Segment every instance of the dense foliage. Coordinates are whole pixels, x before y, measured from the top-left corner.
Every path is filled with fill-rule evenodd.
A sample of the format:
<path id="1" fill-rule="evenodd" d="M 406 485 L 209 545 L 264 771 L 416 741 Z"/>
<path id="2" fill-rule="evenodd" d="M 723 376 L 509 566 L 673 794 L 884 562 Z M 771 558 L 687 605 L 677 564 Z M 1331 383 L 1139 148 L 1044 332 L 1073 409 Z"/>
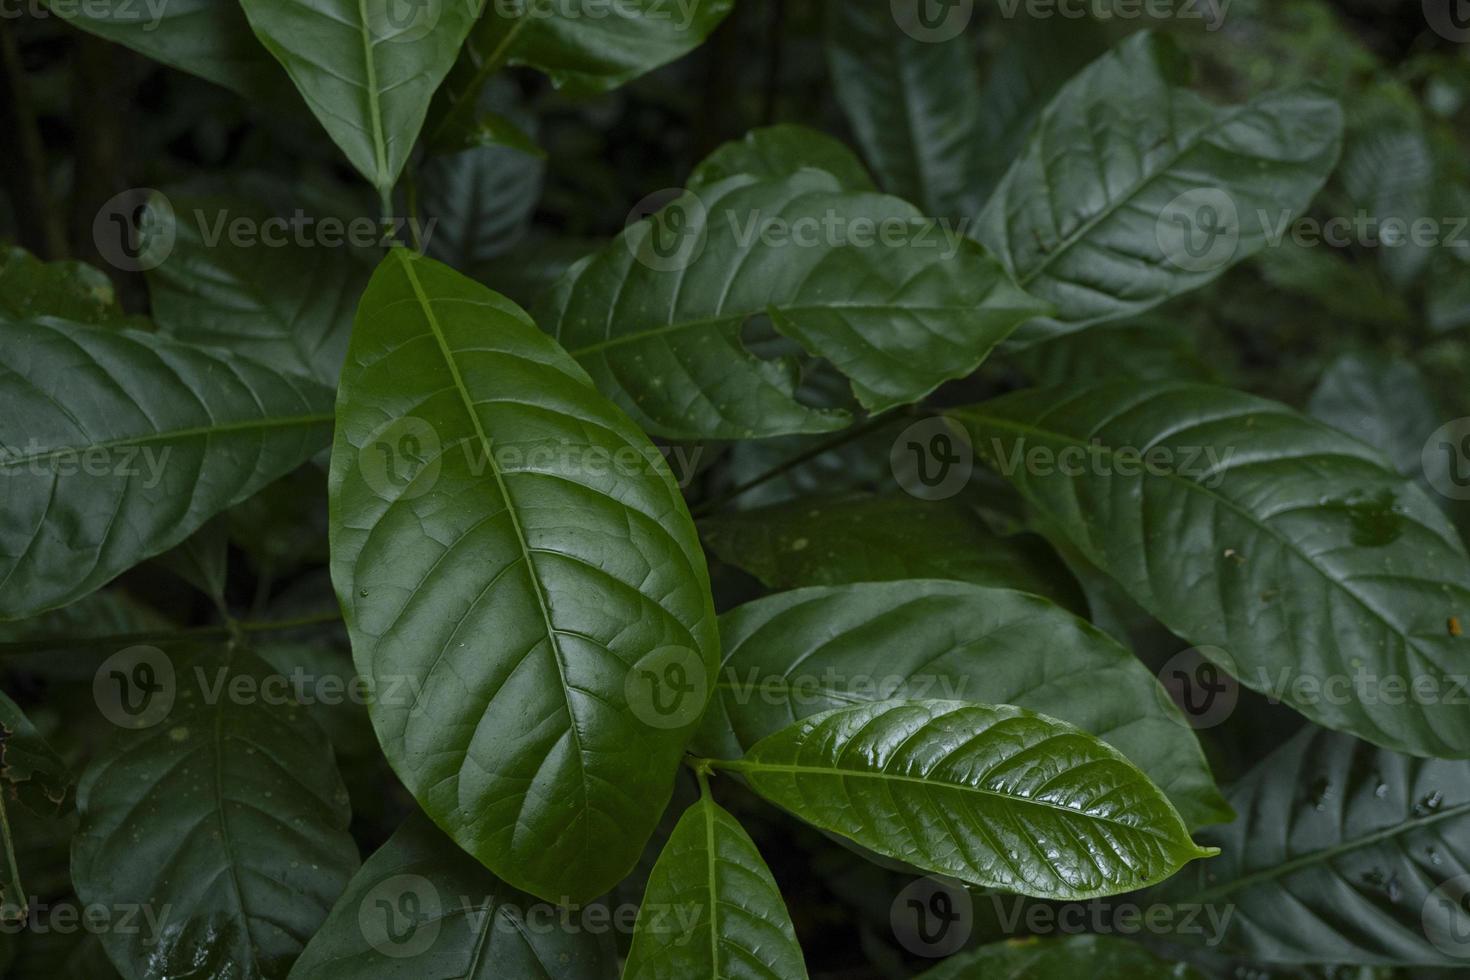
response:
<path id="1" fill-rule="evenodd" d="M 1470 27 L 1458 2 L 948 0 L 40 0 L 0 11 L 0 190 L 0 976 L 31 979 L 577 978 L 1428 977 L 1470 968 L 1470 142 Z"/>

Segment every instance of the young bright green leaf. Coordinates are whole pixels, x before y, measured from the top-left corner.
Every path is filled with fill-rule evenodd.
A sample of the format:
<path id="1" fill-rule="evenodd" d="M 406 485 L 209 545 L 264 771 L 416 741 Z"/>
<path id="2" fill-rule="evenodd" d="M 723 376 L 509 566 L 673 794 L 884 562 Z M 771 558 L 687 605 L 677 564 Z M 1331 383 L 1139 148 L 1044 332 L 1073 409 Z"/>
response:
<path id="1" fill-rule="evenodd" d="M 246 651 L 167 657 L 156 651 L 133 665 L 152 667 L 147 676 L 135 669 L 118 671 L 114 710 L 142 707 L 136 720 L 153 725 L 124 733 L 83 772 L 76 795 L 81 820 L 73 847 L 72 875 L 83 902 L 145 910 L 135 930 L 108 930 L 101 937 L 113 961 L 128 980 L 179 975 L 237 976 L 243 980 L 281 980 L 358 867 L 357 847 L 348 831 L 349 802 L 325 738 L 300 707 L 274 705 L 261 695 L 272 670 Z"/>
<path id="2" fill-rule="evenodd" d="M 834 90 L 884 190 L 917 204 L 926 214 L 948 218 L 972 215 L 978 208 L 974 178 L 984 152 L 978 127 L 981 99 L 972 38 L 962 31 L 945 40 L 919 39 L 903 29 L 895 17 L 896 5 L 832 0 L 827 6 L 828 26 L 827 51 Z"/>
<path id="3" fill-rule="evenodd" d="M 1274 92 L 1240 106 L 1218 107 L 1180 85 L 1179 53 L 1168 39 L 1144 31 L 1129 38 L 1069 82 L 1044 111 L 1027 146 L 988 201 L 975 231 L 1022 287 L 1057 307 L 1054 316 L 1026 325 L 1015 338 L 1022 343 L 1139 313 L 1213 280 L 1234 264 L 1266 248 L 1267 240 L 1305 208 L 1330 174 L 1340 151 L 1343 113 L 1335 100 L 1311 90 Z"/>
<path id="4" fill-rule="evenodd" d="M 573 266 L 539 306 L 538 322 L 554 334 L 608 395 L 652 433 L 673 439 L 738 438 L 839 429 L 846 413 L 808 408 L 794 400 L 792 364 L 756 358 L 742 343 L 741 326 L 752 317 L 768 315 L 778 331 L 847 374 L 861 403 L 875 413 L 922 397 L 946 380 L 970 374 L 1014 327 L 1041 311 L 1043 307 L 1012 284 L 995 260 L 976 244 L 956 236 L 896 198 L 847 190 L 837 176 L 809 168 L 778 181 L 739 176 L 686 193 L 648 220 L 635 224 L 604 250 Z"/>
<path id="5" fill-rule="evenodd" d="M 59 0 L 47 0 L 47 6 L 58 16 L 84 31 L 126 46 L 151 59 L 214 82 L 244 96 L 278 106 L 282 98 L 292 99 L 290 88 L 280 70 L 253 35 L 236 0 L 171 0 L 146 4 L 135 0 L 102 0 L 82 4 Z"/>
<path id="6" fill-rule="evenodd" d="M 1434 504 L 1371 448 L 1278 404 L 1230 390 L 1190 384 L 1126 381 L 1077 390 L 1029 390 L 951 414 L 968 429 L 976 454 L 1000 471 L 1031 502 L 1043 530 L 1061 537 L 1119 583 L 1137 603 L 1247 686 L 1283 700 L 1317 722 L 1402 751 L 1429 756 L 1470 757 L 1470 716 L 1451 697 L 1470 645 L 1458 624 L 1470 620 L 1470 564 L 1454 530 Z"/>
<path id="7" fill-rule="evenodd" d="M 170 226 L 154 225 L 151 233 L 172 235 L 173 247 L 163 262 L 147 272 L 153 319 L 163 333 L 197 343 L 223 347 L 283 371 L 300 374 L 334 387 L 345 355 L 353 308 L 369 275 L 349 248 L 299 240 L 304 225 L 291 225 L 297 216 L 279 216 L 247 199 L 221 196 L 199 197 L 172 196 Z M 376 239 L 377 223 L 361 217 L 358 230 Z M 234 238 L 236 224 L 252 229 L 249 239 Z"/>
<path id="8" fill-rule="evenodd" d="M 810 716 L 756 743 L 740 761 L 717 763 L 744 776 L 755 791 L 821 829 L 834 832 L 884 856 L 974 884 L 1042 898 L 1077 899 L 1122 893 L 1164 880 L 1189 861 L 1217 853 L 1195 845 L 1168 798 L 1114 748 L 1068 724 L 1018 708 L 941 700 L 869 702 Z"/>
<path id="9" fill-rule="evenodd" d="M 1470 765 L 1463 761 L 1417 759 L 1378 749 L 1350 737 L 1309 726 L 1265 759 L 1232 789 L 1228 797 L 1241 816 L 1236 822 L 1205 835 L 1224 852 L 1202 873 L 1190 869 L 1148 896 L 1150 901 L 1192 908 L 1230 909 L 1224 936 L 1209 936 L 1227 950 L 1271 963 L 1349 962 L 1366 965 L 1439 965 L 1463 969 L 1470 952 L 1470 935 L 1464 842 L 1470 830 Z"/>
<path id="10" fill-rule="evenodd" d="M 101 323 L 118 320 L 124 316 L 111 281 L 103 271 L 80 262 L 70 261 L 48 263 L 40 261 L 19 247 L 0 245 L 0 319 L 27 319 L 38 316 L 53 316 L 85 323 Z"/>
<path id="11" fill-rule="evenodd" d="M 330 482 L 333 580 L 348 623 L 359 674 L 383 684 L 408 682 L 409 695 L 375 700 L 371 716 L 389 761 L 432 818 L 500 878 L 551 901 L 582 901 L 605 891 L 631 869 L 669 798 L 683 747 L 707 699 L 719 645 L 704 559 L 684 502 L 661 457 L 635 425 L 592 388 L 584 372 L 514 304 L 438 263 L 396 249 L 376 271 L 360 306 L 341 388 Z"/>
<path id="12" fill-rule="evenodd" d="M 742 139 L 724 144 L 699 164 L 689 178 L 687 188 L 693 190 L 741 175 L 765 179 L 782 179 L 807 167 L 822 170 L 838 178 L 844 188 L 856 191 L 875 191 L 876 187 L 860 160 L 840 141 L 820 132 L 800 125 L 785 124 L 752 130 Z"/>
<path id="13" fill-rule="evenodd" d="M 578 917 L 510 888 L 472 860 L 422 814 L 415 813 L 364 863 L 290 973 L 290 980 L 423 980 L 428 977 L 453 977 L 459 980 L 508 980 L 512 978 L 553 977 L 557 980 L 609 980 L 616 975 L 612 955 L 605 950 L 596 932 L 580 925 Z"/>
<path id="14" fill-rule="evenodd" d="M 1090 980 L 1202 980 L 1201 974 L 1191 968 L 1161 960 L 1140 943 L 1106 935 L 1084 934 L 1052 939 L 1033 938 L 988 944 L 972 951 L 951 956 L 940 965 L 920 975 L 919 980 L 989 980 L 993 978 L 1047 978 L 1086 977 Z"/>
<path id="15" fill-rule="evenodd" d="M 930 503 L 898 492 L 881 495 L 808 496 L 766 507 L 717 515 L 700 521 L 701 534 L 709 549 L 725 562 L 742 569 L 772 589 L 909 579 L 949 579 L 1040 594 L 1078 611 L 1084 608 L 1078 588 L 1045 542 L 1034 536 L 1003 537 L 991 531 L 979 514 L 955 498 Z"/>
<path id="16" fill-rule="evenodd" d="M 179 543 L 212 516 L 299 465 L 328 442 L 331 390 L 233 355 L 135 331 L 90 327 L 42 317 L 28 322 L 0 322 L 0 386 L 8 410 L 0 420 L 0 479 L 5 483 L 7 520 L 0 528 L 0 619 L 17 619 L 57 607 L 87 594 L 133 565 Z"/>
<path id="17" fill-rule="evenodd" d="M 694 752 L 734 759 L 759 740 L 812 715 L 850 704 L 896 698 L 931 698 L 1017 706 L 1064 721 L 1094 735 L 1118 750 L 1167 794 L 1190 827 L 1231 819 L 1188 723 L 1147 667 L 1100 630 L 1040 598 L 1017 592 L 953 582 L 913 580 L 801 589 L 756 600 L 725 613 L 719 621 L 725 653 L 716 684 L 716 698 L 703 722 Z"/>
<path id="18" fill-rule="evenodd" d="M 252 29 L 271 54 L 283 65 L 309 107 L 355 168 L 384 195 L 396 183 L 425 119 L 431 97 L 449 71 L 482 6 L 479 0 L 438 0 L 416 4 L 396 3 L 391 0 L 240 0 Z"/>
<path id="19" fill-rule="evenodd" d="M 682 814 L 652 871 L 621 980 L 806 980 L 807 972 L 791 921 L 778 887 L 755 845 L 734 817 L 705 795 Z"/>

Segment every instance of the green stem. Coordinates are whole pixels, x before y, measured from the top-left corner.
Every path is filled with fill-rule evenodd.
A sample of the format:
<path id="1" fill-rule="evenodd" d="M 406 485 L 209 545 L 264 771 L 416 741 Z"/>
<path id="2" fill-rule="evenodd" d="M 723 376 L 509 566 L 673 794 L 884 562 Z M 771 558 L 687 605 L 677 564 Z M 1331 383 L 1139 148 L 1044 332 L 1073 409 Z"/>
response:
<path id="1" fill-rule="evenodd" d="M 280 632 L 341 623 L 341 613 L 333 612 L 276 621 L 235 621 L 222 625 L 181 629 L 112 634 L 92 637 L 59 637 L 34 640 L 0 643 L 0 655 L 62 650 L 74 650 L 111 647 L 120 648 L 143 644 L 171 644 L 212 639 L 232 639 L 259 633 Z"/>

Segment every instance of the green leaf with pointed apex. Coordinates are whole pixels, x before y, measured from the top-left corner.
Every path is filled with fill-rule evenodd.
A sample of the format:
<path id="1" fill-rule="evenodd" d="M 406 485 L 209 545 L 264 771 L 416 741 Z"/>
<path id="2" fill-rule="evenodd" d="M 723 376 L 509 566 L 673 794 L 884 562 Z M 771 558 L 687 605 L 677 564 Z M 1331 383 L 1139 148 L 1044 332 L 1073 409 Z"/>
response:
<path id="1" fill-rule="evenodd" d="M 750 837 L 732 815 L 705 796 L 684 812 L 653 868 L 621 980 L 697 980 L 723 978 L 746 980 L 806 980 L 807 972 L 789 915 L 774 879 Z"/>
<path id="2" fill-rule="evenodd" d="M 1080 390 L 1031 390 L 950 414 L 970 432 L 972 445 L 1028 498 L 1044 529 L 1065 539 L 1159 620 L 1253 689 L 1270 692 L 1317 722 L 1402 751 L 1432 756 L 1470 757 L 1470 715 L 1445 700 L 1470 646 L 1470 638 L 1456 634 L 1452 620 L 1470 620 L 1470 564 L 1454 530 L 1436 506 L 1371 448 L 1278 404 L 1230 390 L 1190 384 L 1127 381 Z M 1387 684 L 1406 691 L 1427 683 L 1438 685 L 1441 696 L 1399 698 Z M 1019 454 L 1037 453 L 1051 465 L 1030 467 Z"/>
<path id="3" fill-rule="evenodd" d="M 723 561 L 750 573 L 771 589 L 908 579 L 949 579 L 1040 594 L 1078 611 L 1086 608 L 1078 588 L 1045 542 L 1032 535 L 1005 537 L 992 532 L 978 513 L 955 499 L 927 502 L 897 492 L 883 495 L 812 496 L 761 508 L 718 515 L 700 521 L 701 534 L 708 547 Z"/>
<path id="4" fill-rule="evenodd" d="M 1229 791 L 1229 798 L 1241 816 L 1234 824 L 1204 834 L 1224 852 L 1202 875 L 1191 869 L 1147 896 L 1160 904 L 1231 911 L 1223 935 L 1208 935 L 1211 945 L 1268 962 L 1463 966 L 1470 953 L 1470 914 L 1465 907 L 1467 860 L 1464 842 L 1470 830 L 1470 765 L 1462 760 L 1417 759 L 1374 747 L 1340 733 L 1327 732 L 1310 725 L 1260 763 Z M 1180 934 L 1181 942 L 1199 942 L 1207 936 Z"/>
<path id="5" fill-rule="evenodd" d="M 540 976 L 568 980 L 612 980 L 616 964 L 592 929 L 578 927 L 577 914 L 558 909 L 511 888 L 471 860 L 423 814 L 415 813 L 365 862 L 293 968 L 290 980 L 421 980 L 426 977 L 454 977 L 463 980 L 497 980 Z M 548 923 L 565 921 L 574 928 L 545 928 Z"/>
<path id="6" fill-rule="evenodd" d="M 294 100 L 285 76 L 252 34 L 235 0 L 170 0 L 164 3 L 140 3 L 133 0 L 100 0 L 94 3 L 79 4 L 60 0 L 44 0 L 53 13 L 84 31 L 126 46 L 151 59 L 216 83 L 241 95 L 279 107 L 282 97 Z"/>
<path id="7" fill-rule="evenodd" d="M 150 208 L 155 221 L 144 229 L 148 234 L 172 236 L 173 246 L 166 259 L 147 273 L 153 319 L 163 333 L 196 343 L 224 347 L 272 367 L 335 385 L 346 350 L 353 309 L 369 273 L 347 248 L 305 244 L 295 239 L 287 219 L 248 199 L 221 196 L 199 197 L 173 196 L 168 214 Z M 235 239 L 231 228 L 242 221 L 258 237 Z"/>
<path id="8" fill-rule="evenodd" d="M 84 263 L 72 261 L 45 263 L 19 247 L 0 245 L 0 319 L 27 319 L 39 316 L 53 316 L 85 323 L 102 323 L 124 318 L 111 281 L 105 273 Z"/>
<path id="9" fill-rule="evenodd" d="M 348 622 L 359 673 L 375 682 L 412 677 L 415 696 L 372 704 L 372 719 L 390 762 L 428 812 L 463 848 L 515 886 L 554 901 L 583 901 L 608 889 L 632 867 L 671 793 L 675 771 L 713 679 L 718 641 L 704 558 L 684 502 L 661 457 L 635 425 L 592 388 L 584 372 L 514 304 L 438 263 L 395 249 L 376 272 L 359 309 L 340 394 L 331 476 L 333 580 Z M 648 687 L 648 682 L 681 673 L 678 689 Z"/>
<path id="10" fill-rule="evenodd" d="M 981 99 L 972 38 L 963 31 L 944 41 L 916 38 L 899 24 L 892 5 L 831 0 L 828 6 L 827 55 L 836 96 L 884 190 L 917 204 L 926 214 L 949 218 L 972 215 L 979 207 L 974 177 L 983 157 L 979 126 Z"/>
<path id="11" fill-rule="evenodd" d="M 1159 959 L 1140 943 L 1103 935 L 1085 934 L 1056 939 L 1029 939 L 994 943 L 951 957 L 938 966 L 920 975 L 919 980 L 989 980 L 996 977 L 1011 978 L 1087 977 L 1091 980 L 1203 980 L 1202 975 L 1191 968 Z"/>
<path id="12" fill-rule="evenodd" d="M 927 700 L 871 702 L 814 715 L 760 741 L 739 761 L 717 763 L 744 776 L 756 792 L 823 830 L 834 832 L 887 857 L 978 885 L 1044 898 L 1077 899 L 1122 893 L 1164 880 L 1189 861 L 1217 853 L 1197 846 L 1166 796 L 1117 750 L 1068 724 L 1015 707 Z"/>
<path id="13" fill-rule="evenodd" d="M 165 975 L 239 976 L 242 980 L 281 979 L 358 867 L 357 849 L 348 831 L 349 803 L 326 739 L 300 707 L 270 704 L 263 685 L 273 672 L 249 652 L 174 656 L 171 677 L 159 664 L 139 722 L 167 707 L 167 714 L 150 727 L 125 733 L 83 773 L 76 795 L 80 822 L 72 853 L 72 875 L 81 900 L 112 908 L 135 907 L 149 910 L 157 919 L 134 930 L 108 930 L 101 937 L 114 963 L 129 980 Z"/>
<path id="14" fill-rule="evenodd" d="M 701 162 L 689 178 L 688 189 L 693 190 L 741 175 L 765 179 L 781 179 L 806 168 L 823 170 L 838 178 L 845 190 L 872 191 L 877 190 L 861 161 L 841 142 L 819 131 L 798 125 L 785 124 L 752 130 L 742 139 L 726 143 Z"/>
<path id="15" fill-rule="evenodd" d="M 694 752 L 734 759 L 759 740 L 812 715 L 858 702 L 935 697 L 988 704 L 1012 704 L 1074 725 L 1115 747 L 1166 793 L 1191 827 L 1232 818 L 1187 721 L 1147 667 L 1101 631 L 1040 597 L 955 582 L 914 580 L 802 589 L 756 600 L 724 613 L 719 624 L 726 654 L 717 677 L 715 700 L 706 714 Z"/>
<path id="16" fill-rule="evenodd" d="M 646 221 L 635 224 L 604 250 L 574 266 L 538 306 L 538 320 L 589 370 L 599 387 L 649 431 L 673 439 L 738 438 L 833 430 L 846 422 L 846 413 L 808 408 L 794 400 L 792 364 L 759 360 L 742 344 L 741 327 L 750 318 L 768 314 L 778 330 L 847 374 L 862 405 L 875 412 L 920 399 L 944 381 L 972 373 L 998 342 L 1042 307 L 1010 282 L 995 260 L 975 243 L 949 235 L 911 206 L 893 197 L 847 190 L 837 176 L 805 169 L 781 180 L 736 177 L 689 192 Z"/>
<path id="17" fill-rule="evenodd" d="M 1144 31 L 1131 37 L 1069 82 L 1044 111 L 1025 150 L 1000 183 L 982 213 L 974 235 L 994 251 L 1022 287 L 1056 306 L 1055 316 L 1031 323 L 1016 334 L 1017 342 L 1032 342 L 1104 321 L 1134 315 L 1217 278 L 1230 266 L 1264 249 L 1271 235 L 1307 206 L 1335 165 L 1341 145 L 1342 115 L 1337 102 L 1310 89 L 1270 93 L 1241 106 L 1219 107 L 1179 85 L 1179 53 L 1170 40 Z"/>
<path id="18" fill-rule="evenodd" d="M 227 574 L 228 542 L 227 523 L 223 515 L 213 518 L 178 546 L 155 559 L 157 563 L 213 600 L 217 607 L 223 608 Z"/>
<path id="19" fill-rule="evenodd" d="M 432 95 L 449 71 L 481 8 L 477 0 L 456 0 L 397 6 L 390 0 L 299 0 L 287 4 L 271 0 L 240 0 L 253 32 L 286 70 L 313 113 L 350 162 L 382 194 L 393 187 L 422 128 Z"/>
<path id="20" fill-rule="evenodd" d="M 155 335 L 44 319 L 0 323 L 0 387 L 8 410 L 0 420 L 0 479 L 5 483 L 7 519 L 0 531 L 0 619 L 19 619 L 65 604 L 89 593 L 131 566 L 179 543 L 212 516 L 304 462 L 329 440 L 331 390 L 222 351 L 203 349 Z"/>

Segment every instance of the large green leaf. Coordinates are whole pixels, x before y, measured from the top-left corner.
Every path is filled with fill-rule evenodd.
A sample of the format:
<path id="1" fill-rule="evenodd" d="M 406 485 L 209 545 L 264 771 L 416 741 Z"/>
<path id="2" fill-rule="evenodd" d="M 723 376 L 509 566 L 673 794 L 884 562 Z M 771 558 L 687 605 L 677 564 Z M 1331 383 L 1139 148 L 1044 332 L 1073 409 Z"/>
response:
<path id="1" fill-rule="evenodd" d="M 230 976 L 248 980 L 282 978 L 358 867 L 357 850 L 348 830 L 349 803 L 326 739 L 300 708 L 271 703 L 266 682 L 273 672 L 253 655 L 239 650 L 220 655 L 201 654 L 165 661 L 157 651 L 134 662 L 154 669 L 148 687 L 118 693 L 117 705 L 143 704 L 140 720 L 156 721 L 150 728 L 125 733 L 83 773 L 76 796 L 81 820 L 73 846 L 72 875 L 83 902 L 147 910 L 134 930 L 109 930 L 101 937 L 113 962 L 129 980 L 180 975 Z M 124 669 L 119 675 L 129 682 L 144 675 Z"/>
<path id="2" fill-rule="evenodd" d="M 984 149 L 979 138 L 980 90 L 972 39 L 962 32 L 944 40 L 919 39 L 902 29 L 890 4 L 831 0 L 827 7 L 828 25 L 827 51 L 834 89 L 864 152 L 885 190 L 917 204 L 926 214 L 949 218 L 972 215 L 979 208 L 974 179 Z"/>
<path id="3" fill-rule="evenodd" d="M 1433 503 L 1371 448 L 1278 404 L 1224 389 L 1188 384 L 1127 381 L 1078 390 L 1032 390 L 953 413 L 969 430 L 976 453 L 1000 470 L 1032 504 L 1044 529 L 1063 538 L 1121 585 L 1141 606 L 1251 688 L 1271 693 L 1318 722 L 1415 755 L 1470 757 L 1470 716 L 1450 698 L 1470 645 L 1457 624 L 1470 618 L 1470 563 L 1453 529 Z"/>
<path id="4" fill-rule="evenodd" d="M 290 90 L 280 70 L 252 34 L 236 0 L 171 0 L 146 4 L 135 0 L 103 0 L 82 4 L 59 0 L 47 0 L 47 6 L 58 16 L 85 31 L 126 46 L 154 60 L 207 79 L 253 99 L 264 100 L 279 108 L 281 97 L 290 97 Z"/>
<path id="5" fill-rule="evenodd" d="M 735 759 L 756 742 L 800 720 L 845 705 L 891 698 L 934 698 L 990 704 L 1011 704 L 1059 719 L 1097 736 L 1118 750 L 1167 793 L 1190 827 L 1219 822 L 1231 817 L 1187 722 L 1148 668 L 1103 632 L 1040 598 L 1013 591 L 952 582 L 915 580 L 803 589 L 759 599 L 723 614 L 720 624 L 725 653 L 716 684 L 716 697 L 700 730 L 696 752 Z"/>
<path id="6" fill-rule="evenodd" d="M 503 880 L 552 901 L 583 901 L 609 888 L 632 867 L 670 796 L 675 770 L 712 682 L 718 641 L 703 554 L 678 488 L 646 436 L 592 387 L 585 374 L 516 305 L 433 261 L 396 249 L 379 266 L 360 306 L 340 392 L 331 477 L 333 578 L 349 627 L 359 674 L 382 683 L 412 679 L 413 696 L 376 700 L 370 714 L 390 762 L 436 823 Z"/>
<path id="7" fill-rule="evenodd" d="M 1462 968 L 1470 954 L 1470 916 L 1465 899 L 1470 886 L 1470 854 L 1465 844 L 1470 828 L 1470 769 L 1464 761 L 1424 760 L 1378 749 L 1347 736 L 1308 726 L 1252 770 L 1228 795 L 1241 816 L 1233 825 L 1206 834 L 1224 853 L 1201 874 L 1190 869 L 1148 897 L 1162 903 L 1231 910 L 1222 948 L 1268 962 L 1444 965 Z"/>
<path id="8" fill-rule="evenodd" d="M 166 259 L 147 273 L 152 314 L 161 332 L 199 343 L 224 347 L 281 370 L 302 374 L 334 387 L 345 354 L 353 309 L 368 276 L 349 248 L 302 240 L 301 216 L 283 217 L 245 198 L 219 197 L 173 197 L 170 217 L 159 215 L 169 226 L 153 225 L 152 234 L 172 236 L 173 246 Z M 249 238 L 239 238 L 231 229 L 239 223 L 252 230 Z"/>
<path id="9" fill-rule="evenodd" d="M 356 169 L 384 195 L 396 182 L 423 125 L 432 95 L 450 70 L 480 8 L 470 0 L 443 0 L 414 4 L 385 0 L 240 0 L 252 29 L 269 51 L 282 64 L 317 118 Z"/>
<path id="10" fill-rule="evenodd" d="M 595 930 L 579 926 L 579 916 L 550 906 L 505 885 L 471 859 L 419 812 L 410 817 L 363 865 L 291 971 L 291 980 L 422 980 L 453 977 L 457 980 L 505 980 L 540 977 L 562 980 L 607 980 L 616 975 L 612 955 L 605 951 Z"/>
<path id="11" fill-rule="evenodd" d="M 749 572 L 770 589 L 909 579 L 951 579 L 1045 595 L 1075 610 L 1084 608 L 1075 584 L 1045 542 L 1033 536 L 1005 537 L 992 532 L 980 515 L 957 499 L 929 502 L 898 493 L 876 495 L 810 496 L 761 508 L 718 515 L 699 522 L 704 542 L 721 560 Z"/>
<path id="12" fill-rule="evenodd" d="M 331 422 L 329 389 L 221 351 L 202 349 L 150 334 L 80 325 L 46 318 L 0 324 L 0 386 L 7 409 L 0 421 L 0 468 L 5 484 L 5 517 L 0 523 L 0 619 L 22 618 L 78 599 L 133 565 L 180 542 L 212 516 L 299 465 L 327 442 Z"/>
<path id="13" fill-rule="evenodd" d="M 1139 313 L 1217 278 L 1230 265 L 1263 250 L 1275 228 L 1305 208 L 1330 173 L 1340 150 L 1342 123 L 1338 103 L 1311 90 L 1270 93 L 1241 106 L 1218 107 L 1183 87 L 1179 53 L 1168 39 L 1145 32 L 1133 36 L 1071 80 L 1044 111 L 1027 146 L 988 201 L 974 234 L 998 256 L 1022 287 L 1056 306 L 1055 316 L 1026 325 L 1016 338 L 1024 342 Z"/>
<path id="14" fill-rule="evenodd" d="M 971 373 L 1009 332 L 1043 308 L 1011 283 L 994 259 L 971 241 L 960 239 L 897 198 L 848 190 L 839 177 L 810 168 L 775 181 L 740 175 L 690 192 L 626 231 L 606 249 L 574 266 L 538 307 L 538 318 L 589 371 L 600 388 L 652 433 L 671 438 L 740 438 L 840 428 L 845 413 L 808 408 L 793 399 L 794 377 L 790 363 L 760 360 L 742 344 L 741 327 L 748 319 L 767 314 L 779 331 L 846 373 L 861 404 L 875 412 L 921 398 L 944 381 Z M 869 234 L 879 227 L 898 234 Z"/>
<path id="15" fill-rule="evenodd" d="M 846 189 L 871 192 L 877 190 L 862 163 L 845 144 L 823 133 L 800 125 L 784 124 L 751 130 L 743 139 L 729 142 L 718 148 L 700 163 L 688 179 L 687 188 L 692 191 L 740 175 L 769 179 L 781 179 L 808 167 L 823 170 L 838 178 Z"/>
<path id="16" fill-rule="evenodd" d="M 1166 879 L 1185 863 L 1217 852 L 1196 846 L 1167 797 L 1117 751 L 1096 738 L 1062 722 L 1010 706 L 992 706 L 945 700 L 871 702 L 814 715 L 758 742 L 741 760 L 716 764 L 743 775 L 758 793 L 820 828 L 840 834 L 879 854 L 977 885 L 1045 898 L 1078 899 L 1125 892 Z"/>
<path id="17" fill-rule="evenodd" d="M 755 845 L 738 821 L 706 795 L 683 813 L 652 870 L 622 978 L 626 980 L 806 980 L 807 973 L 794 930 L 778 887 Z"/>
<path id="18" fill-rule="evenodd" d="M 1192 969 L 1160 960 L 1139 943 L 1109 936 L 1087 934 L 1054 939 L 1029 939 L 994 943 L 951 957 L 938 966 L 922 974 L 918 980 L 989 980 L 995 978 L 1022 980 L 1026 978 L 1087 977 L 1091 980 L 1200 980 L 1201 975 Z"/>

